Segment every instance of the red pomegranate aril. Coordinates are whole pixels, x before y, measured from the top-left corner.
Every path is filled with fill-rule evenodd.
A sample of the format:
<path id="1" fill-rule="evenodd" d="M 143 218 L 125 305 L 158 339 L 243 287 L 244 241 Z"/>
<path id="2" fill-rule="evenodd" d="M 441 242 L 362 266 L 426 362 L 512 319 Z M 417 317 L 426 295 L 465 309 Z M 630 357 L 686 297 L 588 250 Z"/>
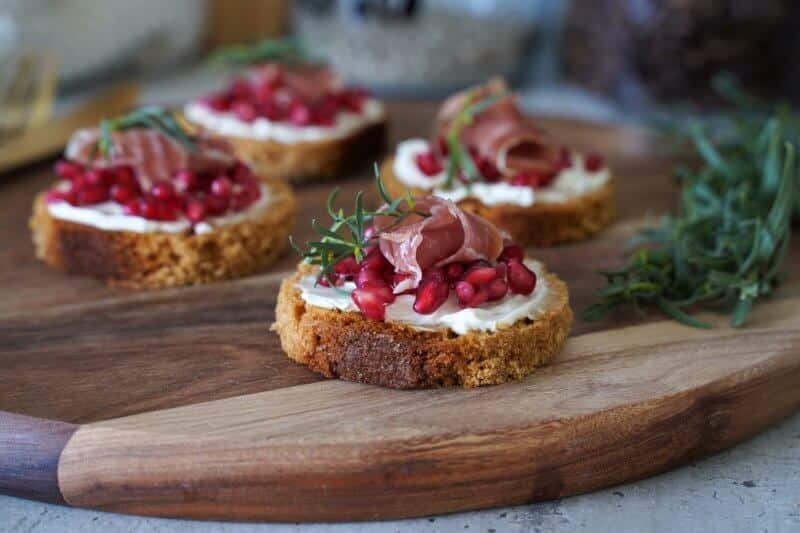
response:
<path id="1" fill-rule="evenodd" d="M 380 292 L 370 288 L 358 288 L 352 292 L 351 297 L 353 301 L 359 309 L 367 318 L 375 320 L 383 320 L 385 317 L 386 302 L 380 297 Z"/>
<path id="2" fill-rule="evenodd" d="M 604 162 L 603 157 L 595 153 L 591 153 L 586 156 L 584 163 L 584 166 L 587 171 L 592 172 L 596 172 L 600 170 L 604 167 Z"/>
<path id="3" fill-rule="evenodd" d="M 104 186 L 107 182 L 107 175 L 104 171 L 97 169 L 91 169 L 83 174 L 83 181 L 88 185 L 97 185 Z"/>
<path id="4" fill-rule="evenodd" d="M 90 205 L 100 203 L 106 201 L 108 198 L 108 189 L 102 185 L 94 184 L 86 184 L 77 191 L 76 197 L 78 205 Z"/>
<path id="5" fill-rule="evenodd" d="M 132 188 L 128 186 L 122 185 L 113 185 L 110 190 L 110 195 L 111 199 L 120 204 L 124 204 L 135 198 L 137 196 L 137 192 Z"/>
<path id="6" fill-rule="evenodd" d="M 487 160 L 481 159 L 478 164 L 478 169 L 480 173 L 487 182 L 497 182 L 502 176 L 500 172 L 494 164 Z"/>
<path id="7" fill-rule="evenodd" d="M 173 221 L 177 220 L 178 216 L 178 212 L 175 207 L 174 207 L 167 202 L 157 202 L 157 216 L 158 220 L 167 221 Z"/>
<path id="8" fill-rule="evenodd" d="M 74 162 L 66 160 L 60 160 L 56 162 L 54 169 L 57 175 L 65 179 L 70 180 L 82 174 L 83 170 L 82 166 Z"/>
<path id="9" fill-rule="evenodd" d="M 509 287 L 512 293 L 527 295 L 533 292 L 535 288 L 537 279 L 535 273 L 529 269 L 519 260 L 513 259 L 508 262 L 508 270 L 507 274 Z"/>
<path id="10" fill-rule="evenodd" d="M 275 90 L 271 83 L 266 82 L 262 82 L 255 86 L 253 92 L 255 98 L 258 102 L 262 103 L 272 102 L 274 98 L 275 94 Z"/>
<path id="11" fill-rule="evenodd" d="M 113 182 L 118 185 L 126 186 L 138 191 L 140 187 L 134 171 L 131 167 L 125 166 L 117 167 L 113 170 Z"/>
<path id="12" fill-rule="evenodd" d="M 290 105 L 289 110 L 288 118 L 291 123 L 297 126 L 308 126 L 311 122 L 311 111 L 309 107 L 302 102 L 296 101 Z"/>
<path id="13" fill-rule="evenodd" d="M 464 305 L 468 303 L 472 300 L 475 295 L 476 289 L 468 282 L 464 281 L 460 281 L 455 284 L 454 289 L 456 293 L 457 298 L 460 304 Z"/>
<path id="14" fill-rule="evenodd" d="M 46 194 L 45 199 L 48 204 L 53 203 L 63 202 L 68 200 L 71 196 L 68 192 L 54 189 L 50 189 Z"/>
<path id="15" fill-rule="evenodd" d="M 497 277 L 497 272 L 495 268 L 490 266 L 473 266 L 464 274 L 464 280 L 475 286 L 480 286 L 488 284 Z"/>
<path id="16" fill-rule="evenodd" d="M 230 174 L 234 181 L 241 183 L 248 179 L 253 177 L 252 169 L 242 162 L 236 162 L 234 165 Z"/>
<path id="17" fill-rule="evenodd" d="M 205 205 L 208 215 L 220 215 L 226 211 L 229 205 L 229 201 L 227 197 L 215 196 L 212 195 L 205 198 Z"/>
<path id="18" fill-rule="evenodd" d="M 527 173 L 518 173 L 513 177 L 511 181 L 511 185 L 516 186 L 531 186 L 531 182 L 530 177 Z"/>
<path id="19" fill-rule="evenodd" d="M 521 261 L 524 257 L 524 250 L 519 246 L 515 244 L 507 244 L 504 248 L 499 258 L 499 261 L 506 262 L 512 259 L 515 259 Z"/>
<path id="20" fill-rule="evenodd" d="M 242 211 L 251 205 L 254 201 L 251 196 L 243 192 L 241 192 L 230 197 L 229 209 L 235 212 Z"/>
<path id="21" fill-rule="evenodd" d="M 185 213 L 188 219 L 193 223 L 197 223 L 205 219 L 206 215 L 206 209 L 203 201 L 199 200 L 190 200 L 187 204 L 185 209 Z"/>
<path id="22" fill-rule="evenodd" d="M 236 101 L 232 106 L 232 110 L 238 119 L 248 123 L 253 122 L 257 118 L 258 114 L 255 107 L 252 103 L 243 101 Z"/>
<path id="23" fill-rule="evenodd" d="M 259 110 L 260 114 L 269 120 L 274 121 L 279 121 L 284 119 L 285 117 L 283 110 L 275 102 L 272 101 L 268 102 L 264 102 L 260 105 Z"/>
<path id="24" fill-rule="evenodd" d="M 367 284 L 372 283 L 381 283 L 386 284 L 386 282 L 381 271 L 372 269 L 361 269 L 356 275 L 354 280 L 357 287 L 361 287 Z"/>
<path id="25" fill-rule="evenodd" d="M 460 263 L 452 263 L 446 266 L 446 274 L 449 281 L 454 282 L 460 279 L 464 273 L 465 269 L 464 265 Z"/>
<path id="26" fill-rule="evenodd" d="M 124 204 L 123 209 L 123 213 L 130 216 L 139 216 L 142 214 L 141 203 L 139 199 L 135 199 L 128 202 Z"/>
<path id="27" fill-rule="evenodd" d="M 225 176 L 221 176 L 213 180 L 211 184 L 210 190 L 213 195 L 224 197 L 229 197 L 232 192 L 232 184 L 230 180 Z"/>
<path id="28" fill-rule="evenodd" d="M 489 301 L 496 301 L 502 299 L 507 294 L 508 290 L 508 283 L 504 279 L 498 278 L 494 280 L 487 286 L 488 298 Z"/>
<path id="29" fill-rule="evenodd" d="M 390 267 L 391 265 L 388 260 L 384 257 L 379 248 L 376 247 L 367 254 L 361 262 L 360 267 L 361 269 L 376 270 L 381 271 Z"/>
<path id="30" fill-rule="evenodd" d="M 507 266 L 504 262 L 500 262 L 495 265 L 496 274 L 496 278 L 502 279 L 505 280 L 506 278 L 507 270 Z"/>
<path id="31" fill-rule="evenodd" d="M 367 289 L 377 294 L 382 301 L 388 304 L 394 302 L 396 296 L 390 286 L 383 282 L 369 282 L 362 285 L 359 289 Z"/>
<path id="32" fill-rule="evenodd" d="M 448 298 L 450 288 L 445 274 L 443 268 L 432 268 L 423 272 L 423 277 L 417 289 L 413 308 L 417 313 L 424 314 L 430 314 L 436 311 Z"/>
<path id="33" fill-rule="evenodd" d="M 190 190 L 194 189 L 198 186 L 199 182 L 197 175 L 193 172 L 187 169 L 183 169 L 178 171 L 175 175 L 173 179 L 179 185 L 181 190 Z"/>
<path id="34" fill-rule="evenodd" d="M 415 161 L 419 169 L 427 176 L 433 176 L 439 174 L 443 169 L 443 168 L 435 154 L 431 150 L 420 153 L 415 156 Z"/>
<path id="35" fill-rule="evenodd" d="M 408 273 L 398 272 L 391 272 L 391 280 L 390 285 L 396 288 L 397 286 L 411 278 L 412 278 L 412 274 Z M 413 293 L 415 289 L 410 289 L 403 292 L 405 293 Z"/>
<path id="36" fill-rule="evenodd" d="M 157 220 L 159 215 L 159 211 L 157 202 L 154 198 L 150 197 L 146 197 L 141 201 L 140 208 L 140 212 L 141 216 L 147 219 L 152 220 Z"/>
<path id="37" fill-rule="evenodd" d="M 152 186 L 150 193 L 152 196 L 160 200 L 165 200 L 171 198 L 175 193 L 175 189 L 171 182 L 162 181 L 157 183 Z"/>
<path id="38" fill-rule="evenodd" d="M 349 256 L 344 258 L 335 264 L 334 269 L 335 272 L 341 275 L 356 275 L 359 271 L 359 265 L 354 256 Z"/>
<path id="39" fill-rule="evenodd" d="M 485 287 L 478 287 L 475 289 L 475 293 L 471 300 L 467 302 L 464 306 L 467 307 L 474 308 L 478 307 L 489 300 L 489 293 Z"/>
<path id="40" fill-rule="evenodd" d="M 231 99 L 226 95 L 222 94 L 218 94 L 202 100 L 202 102 L 213 110 L 221 112 L 227 111 L 230 109 Z"/>
<path id="41" fill-rule="evenodd" d="M 251 94 L 253 87 L 249 81 L 243 78 L 238 78 L 233 80 L 232 80 L 228 86 L 228 93 L 238 98 L 245 98 Z"/>
<path id="42" fill-rule="evenodd" d="M 447 157 L 449 152 L 449 147 L 445 136 L 440 136 L 437 141 L 437 146 L 439 153 L 442 157 Z"/>

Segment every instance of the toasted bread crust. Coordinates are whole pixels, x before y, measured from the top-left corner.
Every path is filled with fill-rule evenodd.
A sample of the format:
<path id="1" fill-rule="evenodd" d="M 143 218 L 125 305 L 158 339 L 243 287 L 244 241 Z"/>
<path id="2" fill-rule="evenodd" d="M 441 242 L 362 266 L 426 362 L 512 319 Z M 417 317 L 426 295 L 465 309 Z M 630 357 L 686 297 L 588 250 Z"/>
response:
<path id="1" fill-rule="evenodd" d="M 241 137 L 220 135 L 212 130 L 206 130 L 209 134 L 224 138 L 232 145 L 237 157 L 250 165 L 255 174 L 266 179 L 278 179 L 295 183 L 300 183 L 320 179 L 335 178 L 378 160 L 386 148 L 387 132 L 387 124 L 384 118 L 382 121 L 366 125 L 348 136 L 341 138 L 309 142 L 303 142 L 287 144 L 269 140 L 257 140 Z"/>
<path id="2" fill-rule="evenodd" d="M 461 208 L 485 218 L 509 233 L 515 242 L 524 246 L 546 246 L 582 240 L 598 232 L 610 224 L 615 215 L 614 187 L 612 178 L 602 187 L 567 202 L 555 204 L 537 204 L 527 207 L 512 205 L 487 206 L 474 198 L 467 198 L 457 203 Z M 392 196 L 404 195 L 408 189 L 415 195 L 425 195 L 430 193 L 421 189 L 409 188 L 398 180 L 393 173 L 393 157 L 389 157 L 382 163 L 381 174 L 387 190 Z"/>
<path id="3" fill-rule="evenodd" d="M 244 221 L 217 229 L 210 233 L 200 235 L 156 232 L 140 233 L 121 231 L 105 231 L 89 226 L 54 218 L 49 213 L 43 193 L 37 196 L 30 224 L 37 257 L 50 265 L 69 273 L 93 276 L 104 280 L 110 285 L 138 289 L 151 289 L 203 283 L 244 276 L 267 268 L 287 249 L 288 236 L 295 213 L 295 200 L 288 186 L 280 181 L 270 184 L 277 200 L 259 214 Z"/>
<path id="4" fill-rule="evenodd" d="M 369 320 L 360 313 L 325 309 L 305 304 L 295 283 L 309 272 L 309 266 L 301 264 L 297 273 L 283 281 L 278 296 L 274 329 L 279 334 L 282 346 L 290 358 L 325 376 L 401 389 L 428 388 L 459 385 L 469 387 L 498 384 L 522 378 L 553 359 L 561 349 L 568 335 L 573 319 L 566 284 L 550 272 L 544 274 L 551 289 L 541 317 L 534 320 L 525 319 L 495 332 L 474 332 L 458 335 L 449 330 L 422 331 L 394 322 Z"/>

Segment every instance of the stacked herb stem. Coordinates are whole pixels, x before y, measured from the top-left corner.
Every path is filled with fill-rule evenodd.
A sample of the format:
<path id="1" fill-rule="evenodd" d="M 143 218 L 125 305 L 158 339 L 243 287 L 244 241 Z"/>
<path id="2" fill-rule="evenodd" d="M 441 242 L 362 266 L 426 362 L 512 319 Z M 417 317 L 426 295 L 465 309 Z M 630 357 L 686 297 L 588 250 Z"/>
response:
<path id="1" fill-rule="evenodd" d="M 692 315 L 702 307 L 730 313 L 732 326 L 738 327 L 745 323 L 754 304 L 774 291 L 782 279 L 781 267 L 791 245 L 791 218 L 800 211 L 800 174 L 796 155 L 800 120 L 784 106 L 768 109 L 742 93 L 730 79 L 723 78 L 717 81 L 718 89 L 736 105 L 735 110 L 712 121 L 691 121 L 687 126 L 674 127 L 671 132 L 688 141 L 702 162 L 698 167 L 678 167 L 676 174 L 681 186 L 678 215 L 664 217 L 658 227 L 646 229 L 633 240 L 631 258 L 622 269 L 603 272 L 608 284 L 599 291 L 597 301 L 585 310 L 584 317 L 589 320 L 598 318 L 619 307 L 631 306 L 638 310 L 654 306 L 678 322 L 697 327 L 711 326 Z"/>

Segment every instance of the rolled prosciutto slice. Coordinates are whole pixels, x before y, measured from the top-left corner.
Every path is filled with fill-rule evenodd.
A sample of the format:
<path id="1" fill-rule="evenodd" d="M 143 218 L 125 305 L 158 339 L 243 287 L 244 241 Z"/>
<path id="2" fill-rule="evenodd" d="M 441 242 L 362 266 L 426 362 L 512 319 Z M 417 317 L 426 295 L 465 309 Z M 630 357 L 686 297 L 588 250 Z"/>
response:
<path id="1" fill-rule="evenodd" d="M 198 172 L 212 171 L 232 165 L 235 161 L 231 147 L 224 140 L 200 136 L 195 139 L 196 151 L 191 151 L 182 143 L 156 130 L 140 128 L 112 132 L 113 150 L 110 159 L 97 153 L 97 143 L 100 136 L 100 130 L 96 128 L 79 130 L 72 136 L 65 150 L 65 157 L 90 167 L 101 168 L 113 166 L 128 165 L 136 170 L 141 186 L 147 188 L 159 181 L 171 179 L 178 170 L 186 169 Z"/>
<path id="2" fill-rule="evenodd" d="M 558 169 L 558 150 L 545 133 L 538 128 L 521 112 L 515 97 L 509 94 L 475 117 L 472 123 L 461 130 L 461 141 L 476 150 L 480 156 L 492 162 L 504 174 L 523 172 L 536 172 L 550 175 Z M 482 99 L 507 91 L 508 87 L 502 79 L 493 79 L 485 85 L 455 94 L 444 102 L 437 118 L 437 137 L 445 135 L 454 117 L 469 105 Z"/>
<path id="3" fill-rule="evenodd" d="M 253 83 L 280 84 L 284 86 L 307 102 L 314 102 L 320 100 L 328 94 L 343 88 L 343 82 L 331 69 L 324 65 L 311 64 L 293 65 L 289 66 L 276 63 L 267 63 L 251 69 L 248 76 Z"/>
<path id="4" fill-rule="evenodd" d="M 399 293 L 417 287 L 426 268 L 442 266 L 454 262 L 480 260 L 495 261 L 503 250 L 503 235 L 494 225 L 482 218 L 462 210 L 452 201 L 434 197 L 417 199 L 414 214 L 408 216 L 397 226 L 384 230 L 395 223 L 395 219 L 390 217 L 376 217 L 375 226 L 380 232 L 378 237 L 380 250 L 397 272 L 409 275 L 408 279 L 397 285 L 394 292 Z"/>

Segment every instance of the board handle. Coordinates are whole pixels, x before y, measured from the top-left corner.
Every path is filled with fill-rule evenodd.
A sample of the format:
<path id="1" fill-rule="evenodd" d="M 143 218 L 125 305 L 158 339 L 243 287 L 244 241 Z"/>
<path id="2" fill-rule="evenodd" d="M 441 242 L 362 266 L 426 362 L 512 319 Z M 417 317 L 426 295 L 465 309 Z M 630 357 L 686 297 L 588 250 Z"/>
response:
<path id="1" fill-rule="evenodd" d="M 55 503 L 64 503 L 58 482 L 58 466 L 61 453 L 67 443 L 78 427 L 77 425 L 0 411 L 0 493 Z"/>

